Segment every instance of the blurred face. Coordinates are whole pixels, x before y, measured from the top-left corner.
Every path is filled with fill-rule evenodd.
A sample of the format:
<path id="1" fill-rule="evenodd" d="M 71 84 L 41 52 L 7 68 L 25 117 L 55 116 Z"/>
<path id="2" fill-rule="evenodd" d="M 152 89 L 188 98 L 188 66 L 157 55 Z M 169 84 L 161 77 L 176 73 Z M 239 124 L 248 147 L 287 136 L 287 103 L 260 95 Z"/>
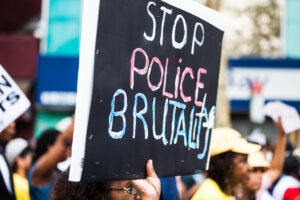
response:
<path id="1" fill-rule="evenodd" d="M 3 130 L 0 134 L 0 144 L 1 146 L 5 146 L 12 138 L 13 140 L 13 138 L 15 134 L 15 122 L 12 123 Z"/>
<path id="2" fill-rule="evenodd" d="M 32 153 L 28 153 L 24 158 L 24 165 L 26 169 L 27 170 L 28 170 L 32 162 Z"/>
<path id="3" fill-rule="evenodd" d="M 250 174 L 249 173 L 249 166 L 247 160 L 248 155 L 244 154 L 237 154 L 233 160 L 233 165 L 234 167 L 232 175 L 232 178 L 235 184 L 241 184 L 245 185 L 248 183 Z"/>
<path id="4" fill-rule="evenodd" d="M 258 167 L 256 168 L 251 168 L 250 171 L 250 178 L 246 186 L 249 190 L 254 191 L 256 191 L 260 189 L 262 182 L 262 176 L 265 170 L 265 168 Z"/>
<path id="5" fill-rule="evenodd" d="M 130 192 L 126 192 L 121 190 L 113 190 L 113 188 L 121 188 L 128 187 L 128 188 L 132 187 L 132 186 L 128 180 L 124 180 L 126 181 L 113 181 L 108 184 L 108 188 L 112 188 L 112 190 L 109 190 L 105 198 L 106 199 L 123 200 L 130 200 L 141 199 L 139 195 L 137 194 L 130 194 Z M 133 193 L 135 193 L 134 191 Z"/>
<path id="6" fill-rule="evenodd" d="M 23 157 L 18 157 L 17 160 L 18 168 L 21 168 L 27 171 L 29 168 L 31 164 L 32 160 L 32 153 L 30 153 L 32 152 L 28 153 Z"/>

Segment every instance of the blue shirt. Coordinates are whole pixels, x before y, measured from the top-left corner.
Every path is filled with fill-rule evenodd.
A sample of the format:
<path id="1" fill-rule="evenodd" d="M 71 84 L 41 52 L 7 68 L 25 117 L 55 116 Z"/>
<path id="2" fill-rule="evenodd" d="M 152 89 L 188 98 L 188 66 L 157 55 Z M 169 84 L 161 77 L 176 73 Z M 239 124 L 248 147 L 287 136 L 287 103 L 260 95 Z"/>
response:
<path id="1" fill-rule="evenodd" d="M 36 186 L 32 184 L 32 178 L 33 170 L 35 166 L 36 163 L 34 163 L 30 168 L 28 174 L 28 178 L 30 190 L 30 194 L 31 200 L 46 200 L 50 199 L 51 195 L 51 190 L 55 183 L 57 178 L 58 178 L 58 172 L 55 172 L 55 176 L 54 177 L 48 185 L 40 186 Z"/>
<path id="2" fill-rule="evenodd" d="M 161 184 L 161 193 L 160 200 L 179 200 L 178 192 L 177 188 L 176 181 L 175 177 L 168 177 L 164 178 L 160 178 Z"/>

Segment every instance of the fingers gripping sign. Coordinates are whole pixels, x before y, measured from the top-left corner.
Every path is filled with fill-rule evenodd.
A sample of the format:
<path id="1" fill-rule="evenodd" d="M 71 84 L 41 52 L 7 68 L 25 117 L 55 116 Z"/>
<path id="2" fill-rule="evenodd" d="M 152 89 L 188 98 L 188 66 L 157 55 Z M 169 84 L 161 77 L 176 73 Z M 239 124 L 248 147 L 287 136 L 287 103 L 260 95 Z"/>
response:
<path id="1" fill-rule="evenodd" d="M 147 177 L 144 179 L 132 180 L 131 182 L 140 195 L 141 199 L 146 200 L 158 200 L 160 197 L 161 190 L 161 186 L 160 181 L 154 169 L 152 160 L 148 160 L 146 165 L 146 169 Z"/>

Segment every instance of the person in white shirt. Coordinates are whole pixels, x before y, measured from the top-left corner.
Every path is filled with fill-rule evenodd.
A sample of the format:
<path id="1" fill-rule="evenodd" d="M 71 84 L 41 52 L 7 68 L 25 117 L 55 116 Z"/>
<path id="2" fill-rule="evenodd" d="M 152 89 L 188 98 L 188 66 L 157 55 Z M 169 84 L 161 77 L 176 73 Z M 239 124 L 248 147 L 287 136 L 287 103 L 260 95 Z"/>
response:
<path id="1" fill-rule="evenodd" d="M 13 182 L 11 170 L 7 162 L 3 152 L 6 145 L 13 137 L 15 134 L 15 123 L 13 122 L 3 130 L 0 134 L 0 183 L 0 199 L 3 200 L 14 200 L 15 198 L 15 194 L 13 186 Z"/>

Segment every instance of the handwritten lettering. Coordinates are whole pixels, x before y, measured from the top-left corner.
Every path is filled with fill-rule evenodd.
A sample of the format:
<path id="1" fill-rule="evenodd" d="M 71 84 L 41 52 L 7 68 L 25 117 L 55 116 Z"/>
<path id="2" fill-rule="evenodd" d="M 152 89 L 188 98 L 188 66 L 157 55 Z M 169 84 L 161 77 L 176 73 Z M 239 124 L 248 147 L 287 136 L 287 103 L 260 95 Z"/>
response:
<path id="1" fill-rule="evenodd" d="M 203 159 L 207 153 L 209 133 L 213 128 L 215 111 L 215 107 L 213 106 L 208 113 L 206 106 L 205 108 L 206 95 L 204 95 L 202 107 L 200 112 L 195 113 L 195 107 L 194 105 L 189 114 L 187 113 L 186 104 L 177 101 L 165 99 L 162 123 L 162 129 L 159 135 L 157 134 L 156 125 L 156 120 L 157 116 L 156 109 L 157 106 L 156 97 L 153 97 L 152 102 L 152 110 L 148 110 L 148 101 L 146 96 L 142 93 L 137 93 L 132 100 L 134 105 L 132 111 L 127 110 L 127 95 L 125 91 L 120 89 L 115 92 L 112 100 L 109 121 L 109 135 L 114 139 L 121 139 L 126 133 L 127 126 L 126 125 L 126 116 L 128 117 L 132 116 L 133 123 L 132 128 L 133 132 L 132 137 L 134 140 L 137 136 L 136 130 L 137 124 L 137 120 L 139 120 L 144 130 L 144 138 L 147 140 L 149 136 L 150 127 L 152 127 L 153 138 L 158 141 L 160 141 L 165 145 L 173 145 L 177 144 L 179 140 L 179 135 L 183 140 L 183 144 L 186 148 L 195 149 L 202 149 L 202 152 L 198 156 L 199 159 Z M 121 117 L 123 121 L 123 128 L 119 131 L 113 131 L 113 121 L 115 117 Z M 200 147 L 201 129 L 202 128 L 206 129 L 205 136 L 204 146 Z M 119 111 L 115 111 L 115 104 L 119 104 L 123 104 L 123 108 Z M 148 121 L 144 116 L 149 112 L 151 112 L 152 120 Z M 190 116 L 188 125 L 186 123 L 186 116 Z M 171 124 L 166 123 L 168 118 L 171 119 Z M 179 117 L 175 114 L 179 111 L 180 113 Z M 117 98 L 120 94 L 124 98 Z M 132 115 L 126 114 L 128 112 L 132 112 Z M 169 113 L 170 108 L 174 112 Z M 172 131 L 166 132 L 167 128 Z M 152 126 L 147 126 L 151 124 L 152 122 Z M 137 133 L 141 135 L 141 132 Z"/>
<path id="2" fill-rule="evenodd" d="M 186 45 L 188 42 L 188 33 L 189 29 L 186 21 L 183 15 L 179 14 L 177 14 L 173 22 L 171 38 L 172 47 L 175 49 L 183 49 Z M 192 38 L 190 42 L 191 46 L 191 50 L 190 51 L 191 55 L 194 55 L 195 51 L 195 47 L 196 45 L 201 48 L 203 45 L 205 37 L 205 32 L 203 24 L 200 22 L 196 22 L 192 30 L 193 30 Z M 143 36 L 147 41 L 152 42 L 155 40 L 157 28 L 156 29 L 157 23 L 154 13 L 150 11 L 150 7 L 156 8 L 156 6 L 155 2 L 151 1 L 150 0 L 147 6 L 147 11 L 148 15 L 150 18 L 153 25 L 152 26 L 152 31 L 151 35 L 144 32 Z M 160 9 L 162 12 L 160 31 L 159 38 L 159 43 L 162 47 L 164 44 L 164 40 L 165 28 L 166 20 L 172 16 L 173 10 L 164 6 L 161 6 Z M 179 30 L 184 32 L 181 40 L 179 41 L 176 40 Z M 168 23 L 170 23 L 170 19 L 168 21 Z"/>
<path id="3" fill-rule="evenodd" d="M 126 93 L 126 89 L 119 89 L 113 94 L 110 108 L 108 132 L 110 137 L 114 139 L 121 139 L 126 134 L 134 139 L 142 137 L 146 140 L 150 138 L 161 142 L 164 146 L 182 144 L 186 148 L 199 151 L 197 159 L 203 159 L 207 156 L 210 133 L 213 128 L 215 112 L 216 112 L 215 106 L 211 106 L 210 111 L 206 104 L 207 93 L 202 92 L 206 85 L 203 81 L 203 76 L 207 74 L 207 69 L 202 66 L 192 66 L 187 64 L 187 58 L 183 58 L 181 54 L 158 56 L 149 53 L 144 49 L 140 47 L 136 47 L 131 53 L 130 62 L 130 77 L 129 84 L 130 92 Z M 164 45 L 171 45 L 172 49 L 181 50 L 189 44 L 191 49 L 183 50 L 191 55 L 195 55 L 198 49 L 202 47 L 205 41 L 205 30 L 203 24 L 199 21 L 194 23 L 192 28 L 182 14 L 177 14 L 171 9 L 164 6 L 158 7 L 154 1 L 149 1 L 146 8 L 147 18 L 150 22 L 151 29 L 143 32 L 141 37 L 145 39 L 147 43 L 155 43 L 162 48 L 171 48 Z M 137 91 L 135 84 L 135 78 L 145 83 L 147 92 Z M 117 119 L 122 121 L 121 129 L 115 130 L 114 123 Z M 128 130 L 132 130 L 132 135 L 128 135 Z M 132 121 L 132 125 L 127 124 L 126 121 Z M 149 97 L 149 92 L 156 95 Z M 170 23 L 170 27 L 165 25 Z M 172 33 L 170 36 L 164 35 Z"/>

